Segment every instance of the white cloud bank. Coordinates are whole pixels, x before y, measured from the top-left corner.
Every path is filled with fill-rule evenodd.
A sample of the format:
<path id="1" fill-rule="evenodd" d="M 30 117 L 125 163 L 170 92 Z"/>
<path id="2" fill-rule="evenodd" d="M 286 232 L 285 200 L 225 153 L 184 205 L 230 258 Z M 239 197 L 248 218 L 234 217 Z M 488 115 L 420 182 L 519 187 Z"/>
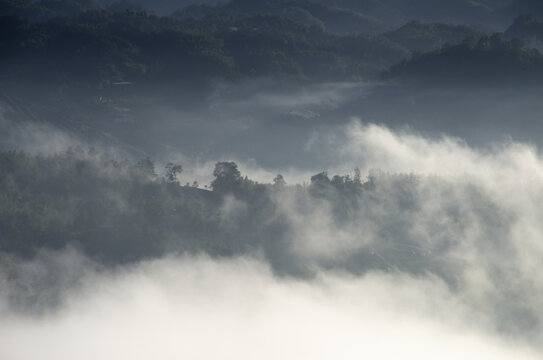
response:
<path id="1" fill-rule="evenodd" d="M 537 359 L 538 355 L 527 348 L 485 332 L 483 326 L 467 325 L 470 311 L 462 307 L 440 282 L 433 280 L 424 280 L 395 275 L 371 275 L 359 278 L 323 274 L 311 282 L 274 278 L 265 266 L 253 260 L 215 261 L 203 258 L 157 260 L 115 273 L 88 278 L 84 289 L 71 294 L 61 311 L 38 318 L 12 315 L 5 317 L 0 324 L 0 358 L 13 360 L 26 359 L 133 359 L 349 359 L 358 358 L 381 359 Z"/>

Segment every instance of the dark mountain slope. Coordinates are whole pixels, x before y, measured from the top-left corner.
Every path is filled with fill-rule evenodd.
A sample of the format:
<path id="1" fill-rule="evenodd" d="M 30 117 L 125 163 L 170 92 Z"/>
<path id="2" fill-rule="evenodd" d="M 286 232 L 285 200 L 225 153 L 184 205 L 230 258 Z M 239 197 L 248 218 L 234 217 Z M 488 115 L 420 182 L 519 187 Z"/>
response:
<path id="1" fill-rule="evenodd" d="M 103 86 L 122 81 L 150 84 L 160 82 L 204 81 L 209 79 L 221 78 L 276 76 L 310 80 L 351 80 L 369 77 L 408 56 L 407 50 L 384 38 L 364 35 L 338 36 L 273 15 L 258 15 L 233 19 L 227 16 L 207 17 L 201 20 L 181 20 L 142 13 L 110 13 L 103 11 L 88 11 L 72 17 L 57 18 L 44 23 L 34 23 L 11 17 L 0 17 L 0 80 L 34 81 L 59 85 L 68 84 L 79 84 L 89 87 Z"/>
<path id="2" fill-rule="evenodd" d="M 440 47 L 448 43 L 461 41 L 469 37 L 480 37 L 484 35 L 484 32 L 475 28 L 464 25 L 460 25 L 441 23 L 422 23 L 417 21 L 413 21 L 403 26 L 396 30 L 385 33 L 384 36 L 393 41 L 411 50 L 426 51 L 432 50 Z"/>
<path id="3" fill-rule="evenodd" d="M 324 28 L 329 31 L 337 33 L 364 33 L 375 34 L 388 29 L 382 22 L 349 9 L 329 5 L 321 2 L 310 0 L 269 0 L 263 1 L 241 0 L 234 0 L 228 3 L 214 6 L 204 5 L 198 5 L 190 6 L 182 10 L 175 12 L 173 16 L 182 17 L 201 17 L 206 15 L 223 13 L 238 16 L 257 14 L 272 14 L 282 16 L 305 24 L 311 26 L 316 26 Z"/>
<path id="4" fill-rule="evenodd" d="M 431 52 L 416 55 L 411 59 L 394 66 L 388 75 L 397 78 L 434 82 L 459 82 L 496 84 L 497 83 L 540 83 L 543 79 L 543 57 L 537 50 L 523 47 L 520 40 L 505 41 L 500 34 L 495 34 L 489 37 L 483 37 L 478 40 L 470 38 L 459 44 L 453 44 Z"/>

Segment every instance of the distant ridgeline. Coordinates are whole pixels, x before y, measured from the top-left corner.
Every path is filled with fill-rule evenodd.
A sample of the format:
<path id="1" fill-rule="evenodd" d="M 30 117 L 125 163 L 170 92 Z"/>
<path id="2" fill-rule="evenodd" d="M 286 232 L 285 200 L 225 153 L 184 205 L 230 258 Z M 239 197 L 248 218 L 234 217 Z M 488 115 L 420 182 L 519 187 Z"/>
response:
<path id="1" fill-rule="evenodd" d="M 0 153 L 0 254 L 5 253 L 26 258 L 34 256 L 40 249 L 62 249 L 68 246 L 75 247 L 96 261 L 107 264 L 116 264 L 137 261 L 174 252 L 205 253 L 216 256 L 242 255 L 268 248 L 272 251 L 288 251 L 289 247 L 280 244 L 289 240 L 289 222 L 276 203 L 278 193 L 285 193 L 293 199 L 298 196 L 302 212 L 308 201 L 316 201 L 332 210 L 337 223 L 353 221 L 349 215 L 359 207 L 362 192 L 372 189 L 371 180 L 362 184 L 359 171 L 353 176 L 335 176 L 331 179 L 324 173 L 314 175 L 310 185 L 287 185 L 281 175 L 277 175 L 271 184 L 262 184 L 243 178 L 234 162 L 218 162 L 213 173 L 214 179 L 209 189 L 199 189 L 197 183 L 180 185 L 179 178 L 184 178 L 180 164 L 167 164 L 163 175 L 156 175 L 154 165 L 148 158 L 136 163 L 115 160 L 109 155 L 91 150 L 87 152 L 77 148 L 54 156 L 35 156 L 23 153 L 9 152 Z M 310 205 L 306 211 L 315 211 Z"/>
<path id="2" fill-rule="evenodd" d="M 145 9 L 154 9 L 152 3 L 102 2 L 91 0 L 45 0 L 34 2 L 23 0 L 0 0 L 0 82 L 44 84 L 48 87 L 101 89 L 115 83 L 130 83 L 143 88 L 150 85 L 169 84 L 189 86 L 217 79 L 229 80 L 262 77 L 272 77 L 297 81 L 355 81 L 380 79 L 383 73 L 396 78 L 417 77 L 425 78 L 448 77 L 478 80 L 490 77 L 494 80 L 518 80 L 539 78 L 539 54 L 513 39 L 520 38 L 529 46 L 538 47 L 542 24 L 534 15 L 518 17 L 505 34 L 507 41 L 489 34 L 494 23 L 511 23 L 510 15 L 527 10 L 540 15 L 540 2 L 484 0 L 369 0 L 365 1 L 343 0 L 328 1 L 308 0 L 237 0 L 217 5 L 195 4 L 173 12 L 168 16 L 159 16 Z M 165 0 L 157 3 L 165 9 L 175 2 Z M 414 19 L 425 21 L 455 21 L 460 24 L 412 21 Z"/>
<path id="3" fill-rule="evenodd" d="M 502 34 L 497 33 L 491 36 L 478 38 L 471 37 L 458 44 L 450 44 L 431 52 L 415 54 L 412 58 L 392 67 L 386 77 L 399 78 L 405 80 L 425 81 L 444 80 L 460 83 L 475 83 L 488 84 L 497 83 L 528 84 L 541 85 L 543 78 L 543 56 L 538 50 L 523 47 L 523 42 L 516 38 L 509 41 L 504 39 Z"/>
<path id="4" fill-rule="evenodd" d="M 67 82 L 99 86 L 118 81 L 153 82 L 226 78 L 278 76 L 288 78 L 324 81 L 360 80 L 376 74 L 409 55 L 408 50 L 384 37 L 373 37 L 365 34 L 337 35 L 275 15 L 255 15 L 235 19 L 227 15 L 210 16 L 199 20 L 156 16 L 145 13 L 113 13 L 101 11 L 87 11 L 75 16 L 64 17 L 38 23 L 14 17 L 1 17 L 0 22 L 0 74 L 3 79 L 31 79 L 54 83 Z"/>
<path id="5" fill-rule="evenodd" d="M 164 16 L 174 13 L 178 16 L 203 16 L 211 14 L 226 13 L 236 16 L 267 13 L 287 17 L 310 25 L 325 26 L 329 31 L 348 32 L 380 32 L 387 26 L 398 26 L 413 20 L 429 22 L 442 21 L 490 26 L 502 22 L 510 22 L 515 16 L 525 13 L 538 13 L 542 8 L 537 0 L 361 0 L 235 0 L 219 2 L 214 0 L 136 0 L 132 1 L 98 0 L 41 0 L 37 1 L 19 0 L 1 0 L 0 9 L 4 15 L 17 15 L 39 21 L 49 19 L 56 16 L 74 15 L 83 11 L 102 8 L 111 11 L 150 11 Z"/>
<path id="6" fill-rule="evenodd" d="M 383 35 L 393 42 L 400 44 L 410 50 L 418 52 L 425 51 L 429 51 L 440 48 L 448 44 L 459 42 L 467 38 L 479 38 L 485 36 L 485 32 L 479 29 L 465 25 L 461 25 L 442 23 L 422 23 L 418 21 L 413 21 L 395 30 L 387 32 Z"/>
<path id="7" fill-rule="evenodd" d="M 523 15 L 516 18 L 513 24 L 506 30 L 504 34 L 496 33 L 490 36 L 472 34 L 459 43 L 452 42 L 434 50 L 424 53 L 416 52 L 410 60 L 404 61 L 392 67 L 387 76 L 395 78 L 422 80 L 445 79 L 462 82 L 483 82 L 490 83 L 494 82 L 503 83 L 503 82 L 541 84 L 543 80 L 543 55 L 538 51 L 542 48 L 543 40 L 543 22 L 533 15 Z M 388 37 L 394 41 L 399 35 L 393 33 Z"/>

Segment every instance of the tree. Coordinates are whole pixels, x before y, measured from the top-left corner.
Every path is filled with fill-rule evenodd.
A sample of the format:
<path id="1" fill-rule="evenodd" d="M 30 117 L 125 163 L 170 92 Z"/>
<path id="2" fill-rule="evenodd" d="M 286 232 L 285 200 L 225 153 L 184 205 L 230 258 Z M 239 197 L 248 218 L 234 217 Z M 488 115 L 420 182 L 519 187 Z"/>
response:
<path id="1" fill-rule="evenodd" d="M 354 169 L 354 181 L 355 185 L 361 185 L 361 172 L 359 168 L 358 167 Z"/>
<path id="2" fill-rule="evenodd" d="M 325 184 L 329 184 L 330 182 L 328 175 L 326 171 L 319 173 L 311 177 L 311 184 L 314 185 Z"/>
<path id="3" fill-rule="evenodd" d="M 237 164 L 233 162 L 218 162 L 215 166 L 213 174 L 215 178 L 211 184 L 214 191 L 223 192 L 237 192 L 240 188 L 241 183 L 242 181 L 241 174 L 237 167 Z"/>
<path id="4" fill-rule="evenodd" d="M 318 196 L 318 197 L 322 196 L 326 193 L 330 186 L 330 180 L 326 171 L 325 171 L 311 177 L 311 182 L 310 191 L 314 196 Z"/>
<path id="5" fill-rule="evenodd" d="M 285 181 L 283 176 L 281 174 L 277 174 L 273 181 L 274 186 L 281 187 L 279 186 L 284 186 L 286 185 L 286 181 Z"/>
<path id="6" fill-rule="evenodd" d="M 165 177 L 168 182 L 178 182 L 177 175 L 182 172 L 182 166 L 178 164 L 175 164 L 170 162 L 165 166 L 166 172 Z"/>

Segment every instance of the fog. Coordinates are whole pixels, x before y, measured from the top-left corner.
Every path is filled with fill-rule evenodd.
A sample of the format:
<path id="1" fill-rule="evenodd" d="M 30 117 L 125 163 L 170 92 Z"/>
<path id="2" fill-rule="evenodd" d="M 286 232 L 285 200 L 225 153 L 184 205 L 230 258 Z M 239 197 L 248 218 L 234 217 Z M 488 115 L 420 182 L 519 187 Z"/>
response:
<path id="1" fill-rule="evenodd" d="M 0 54 L 0 360 L 137 359 L 480 359 L 527 360 L 543 358 L 543 222 L 542 86 L 543 55 L 534 48 L 543 38 L 541 7 L 535 0 L 341 0 L 235 1 L 197 0 L 97 0 L 2 0 Z"/>
<path id="2" fill-rule="evenodd" d="M 484 324 L 474 324 L 470 309 L 465 307 L 436 279 L 418 279 L 401 275 L 372 274 L 361 278 L 353 278 L 338 274 L 321 274 L 312 282 L 274 278 L 267 267 L 256 260 L 242 259 L 215 261 L 205 258 L 169 258 L 142 264 L 115 272 L 86 277 L 82 289 L 70 292 L 62 311 L 37 318 L 6 316 L 0 326 L 0 354 L 7 359 L 26 359 L 38 357 L 45 359 L 116 359 L 120 358 L 145 359 L 152 357 L 171 359 L 182 357 L 203 358 L 249 359 L 256 357 L 264 359 L 309 357 L 316 359 L 366 357 L 377 359 L 403 358 L 410 359 L 456 358 L 537 359 L 538 354 L 521 343 L 515 343 L 484 330 Z"/>
<path id="3" fill-rule="evenodd" d="M 357 165 L 368 179 L 360 196 L 346 200 L 332 188 L 286 186 L 269 194 L 272 205 L 269 216 L 256 225 L 263 231 L 250 235 L 252 200 L 234 195 L 223 196 L 219 210 L 230 236 L 260 244 L 243 255 L 229 257 L 171 253 L 158 259 L 111 267 L 94 262 L 76 249 L 44 250 L 31 260 L 6 256 L 2 262 L 2 319 L 0 327 L 0 356 L 7 359 L 132 358 L 252 358 L 339 357 L 402 358 L 533 359 L 542 357 L 541 341 L 543 288 L 539 269 L 543 255 L 541 222 L 543 161 L 536 145 L 509 139 L 473 146 L 461 138 L 448 135 L 424 135 L 408 128 L 396 129 L 351 118 L 329 131 L 314 130 L 304 146 L 312 151 L 322 143 L 334 165 L 317 169 L 345 175 Z M 283 171 L 289 184 L 305 182 L 315 169 L 270 168 L 241 160 L 240 169 L 250 178 L 269 183 L 275 171 Z M 186 177 L 212 172 L 212 163 L 194 160 Z"/>
<path id="4" fill-rule="evenodd" d="M 259 79 L 228 83 L 215 83 L 200 101 L 187 103 L 186 92 L 172 89 L 170 98 L 165 99 L 137 87 L 122 93 L 102 91 L 87 96 L 106 99 L 111 103 L 89 105 L 87 101 L 57 102 L 39 96 L 29 97 L 24 94 L 3 96 L 0 102 L 5 131 L 0 139 L 0 147 L 6 150 L 19 149 L 34 152 L 52 153 L 81 143 L 134 158 L 150 157 L 158 161 L 176 159 L 186 165 L 194 163 L 194 167 L 224 159 L 232 159 L 250 166 L 266 168 L 273 172 L 287 168 L 312 172 L 331 168 L 341 161 L 334 150 L 343 140 L 343 126 L 354 120 L 382 125 L 398 131 L 407 130 L 431 138 L 438 138 L 443 134 L 461 138 L 476 149 L 509 139 L 541 146 L 539 115 L 543 109 L 538 97 L 539 89 L 533 86 L 412 86 L 389 83 L 333 83 L 310 85 L 295 85 L 268 79 Z"/>

